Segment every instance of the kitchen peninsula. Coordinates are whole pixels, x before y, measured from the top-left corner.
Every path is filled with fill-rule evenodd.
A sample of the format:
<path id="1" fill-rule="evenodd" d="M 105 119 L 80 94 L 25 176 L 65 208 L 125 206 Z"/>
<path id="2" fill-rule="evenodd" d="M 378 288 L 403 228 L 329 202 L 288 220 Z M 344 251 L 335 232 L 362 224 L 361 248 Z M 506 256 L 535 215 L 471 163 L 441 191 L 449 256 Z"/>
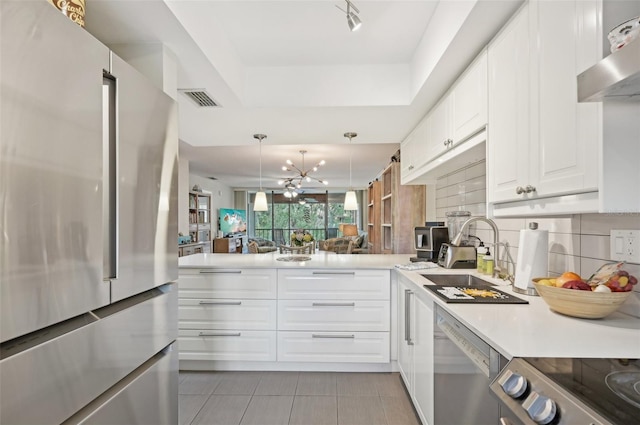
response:
<path id="1" fill-rule="evenodd" d="M 198 254 L 180 258 L 180 286 L 181 367 L 197 368 L 199 361 L 184 361 L 194 357 L 182 351 L 191 344 L 183 340 L 203 340 L 206 336 L 184 337 L 186 323 L 204 325 L 209 329 L 240 330 L 231 328 L 216 314 L 216 319 L 187 320 L 197 310 L 206 309 L 209 301 L 199 299 L 211 293 L 228 291 L 215 297 L 226 300 L 219 314 L 233 314 L 229 301 L 240 302 L 237 298 L 249 298 L 269 301 L 267 309 L 278 309 L 266 314 L 274 324 L 267 332 L 278 333 L 283 306 L 284 297 L 310 300 L 318 298 L 353 302 L 349 296 L 365 300 L 377 299 L 389 302 L 389 361 L 366 370 L 394 370 L 397 350 L 397 326 L 398 282 L 411 288 L 419 299 L 430 305 L 439 304 L 505 357 L 567 357 L 640 358 L 640 318 L 617 312 L 603 319 L 595 320 L 572 318 L 552 312 L 541 298 L 516 294 L 500 280 L 478 275 L 494 284 L 501 285 L 499 289 L 527 300 L 529 304 L 476 305 L 444 303 L 422 286 L 431 282 L 421 275 L 432 273 L 469 273 L 469 270 L 450 270 L 439 268 L 410 271 L 400 270 L 394 265 L 409 263 L 409 255 L 341 255 L 323 252 L 309 256 L 310 260 L 303 262 L 277 261 L 286 255 L 275 253 L 251 255 Z M 357 274 L 364 271 L 387 272 L 386 295 L 372 295 L 376 280 L 369 278 L 358 280 Z M 361 370 L 359 362 L 343 363 L 337 368 L 325 361 L 318 364 L 313 362 L 309 364 L 311 370 L 330 370 Z M 293 274 L 302 274 L 297 283 L 303 282 L 307 287 L 293 296 L 285 295 L 285 282 Z M 268 273 L 261 279 L 246 279 L 254 286 L 242 290 L 241 297 L 239 286 L 246 284 L 241 275 L 258 270 Z M 280 354 L 274 352 L 267 369 L 291 370 Z M 257 368 L 259 364 L 238 362 L 217 363 L 215 367 Z M 345 281 L 356 281 L 358 289 L 350 288 L 351 294 L 345 291 Z M 228 277 L 224 280 L 225 289 L 216 289 L 216 281 L 224 276 Z M 184 305 L 189 299 L 197 302 L 196 306 L 188 308 Z M 192 289 L 195 279 L 199 279 L 198 290 Z M 635 294 L 628 302 L 639 302 Z M 325 308 L 346 308 L 339 306 L 318 306 Z M 244 326 L 253 326 L 261 324 L 257 321 Z M 304 368 L 304 363 L 297 362 L 295 366 Z M 202 365 L 209 363 L 213 366 L 208 360 L 202 360 Z M 202 354 L 201 359 L 213 358 Z M 330 289 L 323 292 L 322 285 Z"/>

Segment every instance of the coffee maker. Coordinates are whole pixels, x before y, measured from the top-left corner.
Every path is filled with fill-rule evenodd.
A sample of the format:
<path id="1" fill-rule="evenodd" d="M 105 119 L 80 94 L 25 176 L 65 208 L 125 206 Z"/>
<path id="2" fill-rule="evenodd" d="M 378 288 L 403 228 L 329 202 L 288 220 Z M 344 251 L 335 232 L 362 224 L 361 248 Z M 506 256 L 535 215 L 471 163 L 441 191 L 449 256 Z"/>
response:
<path id="1" fill-rule="evenodd" d="M 413 262 L 437 262 L 439 250 L 440 251 L 441 244 L 449 242 L 449 238 L 448 227 L 444 225 L 444 222 L 426 222 L 424 227 L 414 227 L 414 242 L 417 255 L 418 256 L 409 258 Z"/>

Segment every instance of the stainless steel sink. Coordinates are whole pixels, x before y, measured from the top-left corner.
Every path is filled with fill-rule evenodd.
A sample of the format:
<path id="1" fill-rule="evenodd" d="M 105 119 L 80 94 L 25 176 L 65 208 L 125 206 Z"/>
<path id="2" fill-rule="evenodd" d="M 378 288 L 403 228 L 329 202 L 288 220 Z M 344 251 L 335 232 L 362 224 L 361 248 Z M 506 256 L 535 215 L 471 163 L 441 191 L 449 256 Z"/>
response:
<path id="1" fill-rule="evenodd" d="M 431 281 L 435 284 L 440 285 L 465 286 L 475 286 L 484 285 L 495 286 L 490 282 L 473 275 L 467 274 L 422 274 L 422 276 Z"/>

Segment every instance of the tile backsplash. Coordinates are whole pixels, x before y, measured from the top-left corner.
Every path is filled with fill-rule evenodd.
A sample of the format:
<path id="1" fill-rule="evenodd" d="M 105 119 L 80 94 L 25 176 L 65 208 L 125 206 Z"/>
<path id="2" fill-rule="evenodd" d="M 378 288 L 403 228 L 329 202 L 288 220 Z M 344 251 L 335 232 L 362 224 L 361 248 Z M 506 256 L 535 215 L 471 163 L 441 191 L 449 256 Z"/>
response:
<path id="1" fill-rule="evenodd" d="M 530 222 L 537 222 L 540 229 L 549 230 L 549 275 L 555 276 L 567 271 L 573 271 L 588 279 L 603 263 L 610 262 L 610 229 L 640 229 L 640 214 L 579 214 L 567 216 L 545 217 L 507 218 L 494 220 L 499 228 L 500 242 L 508 244 L 508 250 L 501 249 L 500 260 L 509 263 L 509 271 L 513 273 L 518 255 L 519 233 L 521 229 L 527 229 Z M 485 161 L 483 160 L 440 178 L 436 184 L 436 210 L 437 220 L 446 222 L 446 211 L 470 211 L 473 216 L 486 216 L 486 183 Z M 489 226 L 481 222 L 470 232 L 485 242 L 493 242 L 493 235 Z M 634 288 L 637 295 L 635 300 L 627 303 L 625 311 L 640 316 L 640 284 Z M 629 263 L 624 267 L 632 274 L 640 278 L 640 264 Z"/>

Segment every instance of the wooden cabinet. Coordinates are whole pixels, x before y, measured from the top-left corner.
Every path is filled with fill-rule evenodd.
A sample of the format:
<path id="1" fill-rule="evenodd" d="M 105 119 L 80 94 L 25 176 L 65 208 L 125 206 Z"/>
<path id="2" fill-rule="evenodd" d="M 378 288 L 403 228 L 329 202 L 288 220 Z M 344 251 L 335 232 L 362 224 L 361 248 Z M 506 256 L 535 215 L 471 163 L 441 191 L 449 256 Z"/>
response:
<path id="1" fill-rule="evenodd" d="M 418 414 L 422 422 L 427 424 L 433 423 L 434 401 L 434 372 L 433 368 L 434 356 L 433 346 L 434 316 L 433 303 L 417 297 L 412 283 L 404 283 L 401 277 L 398 282 L 398 364 L 400 373 Z"/>
<path id="2" fill-rule="evenodd" d="M 382 184 L 380 214 L 380 253 L 387 254 L 408 254 L 415 253 L 414 242 L 414 227 L 424 226 L 426 211 L 426 187 L 422 185 L 401 185 L 400 163 L 393 162 L 383 172 L 380 179 Z"/>
<path id="3" fill-rule="evenodd" d="M 407 162 L 401 170 L 402 184 L 434 183 L 438 175 L 432 172 L 437 169 L 442 174 L 452 171 L 477 160 L 479 153 L 484 159 L 484 149 L 475 149 L 471 151 L 472 146 L 483 142 L 484 138 L 476 140 L 475 136 L 487 126 L 487 52 L 483 51 L 452 86 L 448 91 L 401 144 L 402 162 Z"/>
<path id="4" fill-rule="evenodd" d="M 211 219 L 211 195 L 201 192 L 189 192 L 189 231 L 192 243 L 203 242 L 211 244 L 212 234 Z M 209 247 L 209 252 L 211 252 Z"/>
<path id="5" fill-rule="evenodd" d="M 224 238 L 218 238 L 214 239 L 214 253 L 248 253 L 248 237 L 245 235 L 237 235 Z"/>
<path id="6" fill-rule="evenodd" d="M 211 253 L 211 242 L 199 242 L 201 243 L 196 243 L 181 245 L 179 245 L 178 250 L 178 256 L 180 257 L 200 253 Z"/>
<path id="7" fill-rule="evenodd" d="M 276 270 L 264 269 L 230 270 L 220 269 L 184 269 L 180 271 L 179 288 L 179 344 L 181 361 L 201 360 L 206 361 L 276 361 L 276 319 L 277 315 L 276 286 Z"/>
<path id="8" fill-rule="evenodd" d="M 600 0 L 576 1 L 561 2 L 532 1 L 527 3 L 489 46 L 489 144 L 487 160 L 488 178 L 487 198 L 494 216 L 528 214 L 549 214 L 581 212 L 594 212 L 598 210 L 599 151 L 602 135 L 602 109 L 600 104 L 577 103 L 576 75 L 602 57 L 599 50 L 601 29 L 597 22 Z M 529 201 L 520 211 L 507 203 Z"/>
<path id="9" fill-rule="evenodd" d="M 369 252 L 373 254 L 380 253 L 380 223 L 381 201 L 381 181 L 373 181 L 368 189 L 368 203 L 367 207 L 368 217 L 367 225 Z"/>
<path id="10" fill-rule="evenodd" d="M 388 363 L 390 359 L 390 270 L 308 270 L 278 270 L 278 361 L 283 362 L 379 363 Z"/>

